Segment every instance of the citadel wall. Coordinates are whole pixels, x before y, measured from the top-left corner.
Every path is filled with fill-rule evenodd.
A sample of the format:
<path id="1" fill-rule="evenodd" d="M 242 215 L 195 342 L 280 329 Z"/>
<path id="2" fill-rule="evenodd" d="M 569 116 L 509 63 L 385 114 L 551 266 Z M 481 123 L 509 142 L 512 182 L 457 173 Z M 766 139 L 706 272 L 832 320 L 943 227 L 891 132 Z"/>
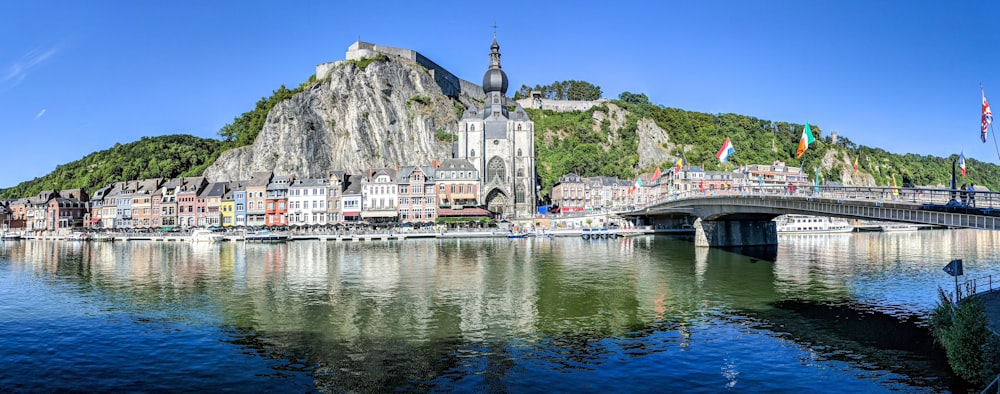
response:
<path id="1" fill-rule="evenodd" d="M 357 41 L 348 48 L 345 56 L 345 60 L 356 60 L 373 57 L 381 53 L 402 58 L 417 63 L 429 70 L 435 81 L 440 87 L 445 95 L 455 97 L 462 95 L 479 99 L 485 98 L 482 88 L 476 84 L 457 77 L 446 69 L 414 50 L 378 45 L 361 41 Z M 316 79 L 323 79 L 340 62 L 328 62 L 316 66 Z"/>

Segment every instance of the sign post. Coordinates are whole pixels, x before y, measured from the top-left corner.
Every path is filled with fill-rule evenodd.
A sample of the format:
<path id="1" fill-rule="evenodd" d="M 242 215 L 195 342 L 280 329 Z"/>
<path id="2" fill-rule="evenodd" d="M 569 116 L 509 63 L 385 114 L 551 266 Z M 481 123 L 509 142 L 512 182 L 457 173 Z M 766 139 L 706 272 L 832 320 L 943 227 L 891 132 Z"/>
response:
<path id="1" fill-rule="evenodd" d="M 955 278 L 955 300 L 956 304 L 961 298 L 961 295 L 959 291 L 958 276 L 963 275 L 963 268 L 961 259 L 956 259 L 949 262 L 942 270 Z"/>

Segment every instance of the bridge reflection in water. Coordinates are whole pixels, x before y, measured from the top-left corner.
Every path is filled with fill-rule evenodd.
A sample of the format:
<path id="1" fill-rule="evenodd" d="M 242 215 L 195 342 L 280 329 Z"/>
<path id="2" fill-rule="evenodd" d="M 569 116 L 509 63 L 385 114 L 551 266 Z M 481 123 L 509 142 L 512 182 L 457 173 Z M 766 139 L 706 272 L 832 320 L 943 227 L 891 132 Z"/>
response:
<path id="1" fill-rule="evenodd" d="M 734 190 L 678 193 L 663 196 L 643 209 L 622 214 L 640 223 L 670 228 L 695 220 L 696 245 L 715 247 L 752 247 L 777 245 L 777 233 L 773 218 L 786 214 L 796 214 L 839 217 L 853 219 L 891 221 L 955 228 L 969 228 L 995 230 L 1000 228 L 1000 193 L 988 192 L 969 193 L 950 189 L 873 187 L 847 187 L 818 186 L 809 188 L 765 187 L 748 187 Z"/>

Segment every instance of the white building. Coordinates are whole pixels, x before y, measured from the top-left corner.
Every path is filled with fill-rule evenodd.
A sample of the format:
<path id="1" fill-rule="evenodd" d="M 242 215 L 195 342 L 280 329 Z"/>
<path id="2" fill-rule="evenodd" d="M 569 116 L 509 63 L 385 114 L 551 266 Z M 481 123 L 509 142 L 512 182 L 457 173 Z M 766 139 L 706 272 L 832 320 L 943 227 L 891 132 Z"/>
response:
<path id="1" fill-rule="evenodd" d="M 330 181 L 324 178 L 310 178 L 308 179 L 296 179 L 289 185 L 288 194 L 288 211 L 289 225 L 327 225 L 327 206 Z"/>

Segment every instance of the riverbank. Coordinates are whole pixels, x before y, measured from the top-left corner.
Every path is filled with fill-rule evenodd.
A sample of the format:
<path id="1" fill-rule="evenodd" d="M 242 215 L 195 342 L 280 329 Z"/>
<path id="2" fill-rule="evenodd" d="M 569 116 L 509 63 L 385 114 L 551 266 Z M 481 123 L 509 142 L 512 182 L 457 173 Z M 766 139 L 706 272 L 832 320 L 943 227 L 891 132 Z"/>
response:
<path id="1" fill-rule="evenodd" d="M 489 230 L 462 231 L 458 230 L 441 231 L 379 232 L 375 231 L 359 232 L 299 232 L 281 233 L 287 235 L 287 241 L 313 240 L 355 242 L 363 241 L 392 240 L 399 241 L 409 239 L 444 238 L 519 238 L 582 237 L 596 239 L 616 238 L 652 234 L 693 235 L 694 231 L 690 229 L 662 229 L 640 228 L 638 229 L 561 229 L 519 233 L 497 229 Z M 17 239 L 38 240 L 93 241 L 148 241 L 179 242 L 192 241 L 191 235 L 186 233 L 97 233 L 85 237 L 78 235 L 38 235 L 34 234 L 22 235 Z M 238 242 L 247 240 L 246 234 L 223 233 L 222 240 Z"/>

